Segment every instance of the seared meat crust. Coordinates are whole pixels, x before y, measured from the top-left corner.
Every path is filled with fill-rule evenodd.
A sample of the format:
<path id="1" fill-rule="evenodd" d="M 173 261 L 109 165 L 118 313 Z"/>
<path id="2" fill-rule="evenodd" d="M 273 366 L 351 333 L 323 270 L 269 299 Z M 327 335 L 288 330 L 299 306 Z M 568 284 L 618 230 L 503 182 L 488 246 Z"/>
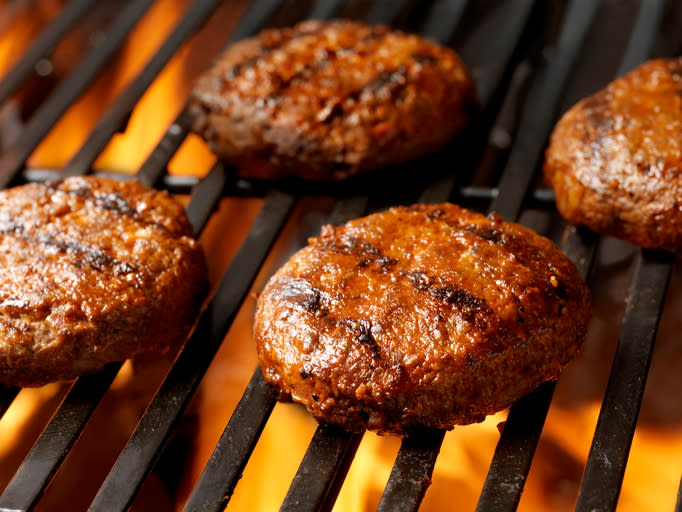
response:
<path id="1" fill-rule="evenodd" d="M 544 168 L 546 180 L 554 188 L 559 212 L 574 225 L 584 225 L 601 234 L 615 236 L 646 248 L 682 251 L 682 106 L 682 58 L 652 60 L 613 82 L 600 92 L 579 102 L 564 115 L 553 131 Z"/>
<path id="2" fill-rule="evenodd" d="M 165 192 L 148 189 L 134 181 L 124 182 L 92 177 L 75 177 L 44 184 L 30 184 L 0 192 L 0 326 L 0 383 L 18 386 L 37 386 L 54 380 L 69 379 L 101 369 L 106 363 L 123 360 L 140 351 L 165 350 L 187 334 L 197 314 L 207 283 L 207 271 L 202 251 L 192 236 L 192 230 L 181 205 Z"/>
<path id="3" fill-rule="evenodd" d="M 339 425 L 351 432 L 367 428 L 400 435 L 423 428 L 451 428 L 456 424 L 474 423 L 507 406 L 545 381 L 553 380 L 581 347 L 590 313 L 590 294 L 571 263 L 551 241 L 517 224 L 504 222 L 496 215 L 487 217 L 450 204 L 403 206 L 352 221 L 341 227 L 325 226 L 320 237 L 313 238 L 270 279 L 258 300 L 254 332 L 264 378 L 280 391 L 280 398 L 303 403 L 318 420 Z"/>
<path id="4" fill-rule="evenodd" d="M 270 179 L 293 176 L 319 180 L 336 179 L 406 161 L 439 148 L 465 126 L 475 106 L 475 86 L 456 52 L 420 38 L 381 26 L 370 26 L 354 21 L 313 21 L 304 21 L 291 28 L 265 30 L 256 37 L 233 44 L 198 82 L 190 97 L 191 128 L 202 136 L 220 158 L 236 166 L 243 176 Z"/>

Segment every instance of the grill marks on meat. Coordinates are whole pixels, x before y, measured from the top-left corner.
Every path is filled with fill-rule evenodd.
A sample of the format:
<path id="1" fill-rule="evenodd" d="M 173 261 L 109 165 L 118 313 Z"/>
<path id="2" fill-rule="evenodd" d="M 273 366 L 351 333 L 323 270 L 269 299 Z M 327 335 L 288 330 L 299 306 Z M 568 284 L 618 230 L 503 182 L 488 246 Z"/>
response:
<path id="1" fill-rule="evenodd" d="M 260 295 L 253 329 L 264 376 L 285 398 L 301 402 L 321 421 L 335 423 L 352 432 L 366 428 L 401 435 L 418 428 L 446 428 L 475 421 L 501 409 L 546 380 L 555 379 L 581 346 L 589 316 L 589 292 L 578 276 L 573 266 L 550 241 L 516 224 L 503 222 L 498 216 L 485 217 L 448 204 L 395 208 L 335 227 L 327 226 L 275 274 Z"/>
<path id="2" fill-rule="evenodd" d="M 682 220 L 682 76 L 682 58 L 652 60 L 613 82 L 601 91 L 580 101 L 563 116 L 554 129 L 547 152 L 544 168 L 545 178 L 555 191 L 558 210 L 570 223 L 586 226 L 598 233 L 617 237 L 646 248 L 678 251 L 682 249 L 682 232 L 679 227 Z"/>
<path id="3" fill-rule="evenodd" d="M 4 268 L 0 280 L 0 382 L 8 385 L 37 386 L 54 380 L 69 379 L 101 369 L 106 363 L 123 360 L 141 351 L 164 351 L 184 337 L 193 323 L 207 284 L 207 272 L 201 249 L 191 236 L 192 230 L 181 205 L 166 193 L 148 189 L 133 181 L 124 182 L 92 177 L 75 177 L 44 184 L 32 184 L 0 192 L 0 264 Z"/>
<path id="4" fill-rule="evenodd" d="M 266 30 L 257 36 L 234 44 L 197 83 L 189 100 L 193 130 L 203 137 L 219 157 L 236 166 L 244 176 L 268 179 L 295 176 L 311 179 L 340 179 L 356 173 L 374 170 L 428 153 L 441 146 L 465 127 L 475 108 L 474 85 L 462 62 L 452 50 L 384 26 L 372 26 L 350 21 L 306 21 L 290 28 Z"/>

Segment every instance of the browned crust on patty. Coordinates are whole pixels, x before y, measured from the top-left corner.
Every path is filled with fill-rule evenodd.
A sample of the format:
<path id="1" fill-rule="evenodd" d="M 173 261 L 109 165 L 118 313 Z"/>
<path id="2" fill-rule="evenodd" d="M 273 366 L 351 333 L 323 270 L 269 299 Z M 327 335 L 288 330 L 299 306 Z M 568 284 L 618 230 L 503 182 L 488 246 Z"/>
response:
<path id="1" fill-rule="evenodd" d="M 553 380 L 581 347 L 590 313 L 590 294 L 571 263 L 551 241 L 519 225 L 467 211 L 452 204 L 403 206 L 355 220 L 340 227 L 328 226 L 304 248 L 295 254 L 269 281 L 259 297 L 253 330 L 264 378 L 279 390 L 282 398 L 302 403 L 321 421 L 337 424 L 352 432 L 367 428 L 400 435 L 422 428 L 451 428 L 455 425 L 480 421 L 487 415 L 502 409 L 546 380 Z"/>
<path id="2" fill-rule="evenodd" d="M 265 30 L 256 37 L 239 42 L 229 47 L 212 68 L 199 79 L 190 97 L 191 128 L 204 138 L 220 158 L 236 166 L 243 176 L 271 179 L 293 176 L 322 180 L 336 179 L 406 161 L 437 149 L 463 129 L 475 107 L 475 90 L 470 75 L 455 52 L 414 35 L 353 21 L 323 21 L 311 20 L 286 28 Z"/>
<path id="3" fill-rule="evenodd" d="M 37 386 L 52 381 L 72 378 L 99 370 L 107 363 L 126 359 L 139 352 L 154 350 L 163 351 L 186 336 L 194 321 L 207 285 L 207 271 L 202 251 L 192 236 L 192 230 L 182 207 L 168 193 L 148 189 L 134 181 L 123 182 L 93 177 L 74 177 L 55 182 L 25 185 L 0 192 L 0 265 L 3 269 L 0 279 L 0 383 L 18 386 Z"/>
<path id="4" fill-rule="evenodd" d="M 547 181 L 555 190 L 557 206 L 561 214 L 573 224 L 586 226 L 601 234 L 614 236 L 646 248 L 678 251 L 682 249 L 682 117 L 682 58 L 652 60 L 613 82 L 601 91 L 579 102 L 565 114 L 554 129 L 546 157 L 544 171 Z"/>

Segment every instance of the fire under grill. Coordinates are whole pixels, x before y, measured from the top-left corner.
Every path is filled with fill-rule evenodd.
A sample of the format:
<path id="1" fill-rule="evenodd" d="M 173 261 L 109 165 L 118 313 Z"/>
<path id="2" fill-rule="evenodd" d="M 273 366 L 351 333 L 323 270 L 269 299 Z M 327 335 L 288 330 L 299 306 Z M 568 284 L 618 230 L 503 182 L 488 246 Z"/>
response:
<path id="1" fill-rule="evenodd" d="M 186 112 L 182 109 L 134 175 L 140 182 L 190 196 L 186 210 L 198 235 L 210 222 L 221 201 L 229 197 L 262 199 L 253 223 L 220 277 L 190 339 L 177 354 L 89 507 L 96 511 L 128 510 L 156 464 L 173 459 L 169 441 L 182 424 L 183 415 L 252 289 L 275 264 L 265 264 L 288 222 L 307 219 L 294 246 L 318 230 L 320 223 L 337 223 L 398 203 L 452 201 L 480 211 L 495 210 L 507 220 L 517 220 L 556 240 L 594 291 L 599 285 L 598 260 L 609 257 L 620 262 L 626 285 L 616 345 L 604 377 L 605 390 L 575 505 L 575 511 L 616 510 L 662 314 L 676 316 L 667 286 L 679 268 L 673 255 L 641 250 L 567 226 L 554 210 L 552 194 L 537 177 L 548 135 L 563 109 L 650 57 L 682 54 L 682 9 L 678 2 L 661 0 L 470 1 L 462 0 L 411 1 L 247 0 L 231 4 L 234 27 L 222 32 L 220 45 L 246 37 L 267 26 L 285 26 L 306 18 L 351 17 L 417 32 L 457 49 L 473 72 L 482 109 L 477 120 L 465 134 L 439 153 L 389 171 L 333 185 L 245 181 L 219 162 L 198 179 L 190 172 L 168 173 L 168 165 L 189 134 Z M 72 0 L 63 4 L 0 81 L 0 186 L 91 172 L 117 174 L 94 164 L 117 133 L 125 131 L 130 115 L 171 59 L 187 45 L 225 5 L 213 0 L 182 3 L 183 15 L 143 67 L 109 104 L 70 160 L 59 169 L 31 166 L 31 157 L 53 127 L 105 71 L 145 15 L 153 8 L 153 0 L 138 0 L 116 3 L 116 12 L 107 16 L 96 42 L 46 93 L 26 92 L 27 83 L 35 82 L 61 40 L 102 10 L 101 4 L 92 0 Z M 41 498 L 122 367 L 113 363 L 101 373 L 75 380 L 0 496 L 0 511 L 40 509 Z M 256 368 L 186 503 L 185 510 L 224 510 L 275 406 L 275 397 Z M 482 511 L 517 510 L 555 390 L 550 382 L 512 405 L 492 456 L 476 509 Z M 318 426 L 281 506 L 282 510 L 331 510 L 363 436 Z M 403 439 L 377 509 L 383 511 L 418 510 L 431 481 L 445 432 L 437 431 Z M 12 125 L 11 107 L 21 93 L 34 104 L 29 117 Z M 0 390 L 0 413 L 10 410 L 21 390 Z M 0 30 L 8 30 L 23 4 L 10 1 Z M 669 393 L 680 396 L 679 363 Z M 320 200 L 325 214 L 311 212 Z M 234 225 L 220 227 L 228 238 Z M 450 507 L 457 503 L 457 494 L 451 495 Z M 677 489 L 676 511 L 682 511 Z"/>

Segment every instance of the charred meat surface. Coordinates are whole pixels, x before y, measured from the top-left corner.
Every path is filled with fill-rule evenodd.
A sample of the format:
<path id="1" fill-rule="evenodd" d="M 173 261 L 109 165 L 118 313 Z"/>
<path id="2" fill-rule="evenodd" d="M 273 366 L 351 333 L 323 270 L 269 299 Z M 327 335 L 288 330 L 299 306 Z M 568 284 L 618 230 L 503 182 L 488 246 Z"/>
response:
<path id="1" fill-rule="evenodd" d="M 559 211 L 570 223 L 586 226 L 598 233 L 617 237 L 646 248 L 682 251 L 682 116 L 682 58 L 652 60 L 613 82 L 599 92 L 579 102 L 564 115 L 553 131 L 544 168 L 546 180 L 554 188 Z"/>
<path id="2" fill-rule="evenodd" d="M 484 216 L 448 203 L 395 208 L 352 221 L 340 227 L 328 226 L 274 274 L 259 297 L 254 325 L 255 339 L 264 378 L 280 391 L 280 399 L 303 403 L 318 420 L 339 425 L 350 432 L 371 429 L 400 436 L 422 428 L 446 428 L 481 421 L 485 416 L 502 409 L 543 382 L 556 379 L 582 345 L 590 313 L 590 293 L 571 263 L 551 241 L 515 223 L 503 222 L 497 215 Z"/>
<path id="3" fill-rule="evenodd" d="M 475 109 L 475 89 L 469 74 L 456 52 L 416 36 L 378 26 L 343 20 L 330 22 L 312 20 L 303 22 L 291 28 L 265 30 L 256 37 L 233 44 L 197 82 L 190 99 L 190 111 L 194 130 L 206 140 L 218 157 L 236 166 L 243 176 L 270 179 L 292 176 L 321 180 L 336 179 L 406 161 L 437 149 L 463 129 Z"/>
<path id="4" fill-rule="evenodd" d="M 194 321 L 207 286 L 207 272 L 202 250 L 192 236 L 192 230 L 182 207 L 167 193 L 146 188 L 134 181 L 123 182 L 93 177 L 76 177 L 54 182 L 25 185 L 0 192 L 0 265 L 3 271 L 0 277 L 0 383 L 18 386 L 37 386 L 52 381 L 72 378 L 99 370 L 107 363 L 126 359 L 139 352 L 154 350 L 163 351 L 186 336 Z"/>

